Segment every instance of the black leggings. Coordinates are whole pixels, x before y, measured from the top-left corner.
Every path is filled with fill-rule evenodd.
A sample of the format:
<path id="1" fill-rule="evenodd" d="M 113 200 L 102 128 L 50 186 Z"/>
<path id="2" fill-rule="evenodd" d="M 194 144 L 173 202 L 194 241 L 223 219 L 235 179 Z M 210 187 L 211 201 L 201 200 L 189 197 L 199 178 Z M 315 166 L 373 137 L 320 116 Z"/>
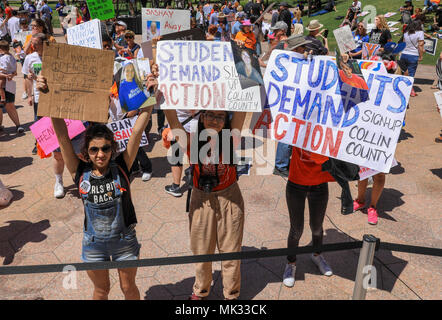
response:
<path id="1" fill-rule="evenodd" d="M 328 190 L 328 183 L 312 186 L 307 186 L 295 184 L 289 181 L 286 188 L 286 199 L 288 207 L 290 219 L 290 230 L 288 238 L 288 248 L 294 248 L 298 247 L 300 239 L 303 233 L 304 223 L 304 219 L 305 199 L 308 198 L 309 212 L 309 222 L 313 240 L 313 246 L 317 246 L 322 245 L 323 237 L 323 222 L 327 206 L 329 193 Z M 287 258 L 291 263 L 296 261 L 296 255 L 289 255 Z"/>

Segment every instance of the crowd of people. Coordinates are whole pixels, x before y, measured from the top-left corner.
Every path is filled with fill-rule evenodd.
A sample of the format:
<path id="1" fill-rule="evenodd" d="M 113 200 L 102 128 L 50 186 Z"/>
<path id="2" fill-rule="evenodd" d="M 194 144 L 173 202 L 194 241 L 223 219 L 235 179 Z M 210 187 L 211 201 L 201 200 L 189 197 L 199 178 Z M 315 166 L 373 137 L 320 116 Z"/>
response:
<path id="1" fill-rule="evenodd" d="M 143 147 L 139 147 L 142 131 L 150 131 L 153 106 L 119 115 L 109 112 L 112 120 L 138 116 L 126 150 L 118 154 L 113 134 L 105 124 L 87 123 L 85 133 L 71 140 L 68 135 L 65 122 L 60 119 L 51 118 L 60 146 L 53 154 L 54 198 L 64 197 L 63 172 L 65 166 L 78 187 L 84 206 L 85 219 L 81 258 L 84 262 L 136 260 L 141 253 L 135 230 L 137 219 L 130 192 L 130 175 L 142 171 L 142 180 L 148 182 L 154 169 Z M 209 41 L 235 41 L 238 46 L 250 49 L 256 55 L 263 72 L 273 49 L 293 51 L 301 59 L 307 59 L 309 55 L 330 55 L 326 30 L 319 20 L 311 20 L 305 27 L 303 22 L 304 8 L 303 1 L 299 1 L 293 11 L 287 2 L 282 2 L 271 12 L 271 27 L 263 33 L 262 25 L 265 8 L 261 0 L 250 1 L 243 6 L 237 1 L 212 4 L 207 1 L 196 6 L 189 2 L 183 9 L 191 11 L 191 26 L 203 29 Z M 230 150 L 221 150 L 215 162 L 214 157 L 198 158 L 198 163 L 188 168 L 192 190 L 189 201 L 190 248 L 195 255 L 212 254 L 216 248 L 221 252 L 240 252 L 243 237 L 245 204 L 239 187 L 237 167 L 232 160 L 225 162 L 227 155 L 232 156 L 240 140 L 234 133 Z M 15 108 L 15 92 L 8 91 L 6 83 L 17 75 L 16 61 L 21 62 L 25 91 L 22 96 L 34 110 L 34 120 L 37 121 L 39 97 L 49 90 L 46 80 L 40 73 L 45 42 L 55 42 L 52 24 L 52 10 L 45 0 L 38 1 L 26 0 L 19 11 L 12 10 L 4 0 L 0 10 L 0 100 L 16 127 L 17 134 L 24 132 Z M 336 180 L 331 174 L 322 170 L 322 166 L 329 158 L 278 142 L 275 163 L 274 174 L 287 178 L 286 197 L 290 220 L 290 231 L 287 238 L 287 248 L 296 248 L 303 233 L 305 204 L 307 198 L 313 246 L 320 246 L 323 241 L 323 225 L 328 203 L 328 183 Z M 165 191 L 175 197 L 182 197 L 183 154 L 190 156 L 190 144 L 195 143 L 199 152 L 201 143 L 193 138 L 206 128 L 215 132 L 215 139 L 210 140 L 213 149 L 223 129 L 241 132 L 247 113 L 218 111 L 156 110 L 159 135 L 176 150 L 178 162 L 170 163 L 173 182 L 165 187 Z M 380 44 L 380 60 L 396 59 L 384 48 L 393 39 L 383 15 L 376 16 L 374 29 L 367 33 L 367 27 L 358 16 L 361 10 L 361 2 L 353 1 L 342 23 L 352 28 L 358 48 L 349 53 L 350 58 L 361 58 L 362 42 Z M 405 24 L 403 39 L 406 45 L 398 62 L 401 71 L 413 77 L 423 56 L 422 12 L 414 11 L 411 1 L 407 1 L 401 10 L 401 18 Z M 143 51 L 125 22 L 115 19 L 102 24 L 102 50 L 114 50 L 115 60 L 144 58 Z M 352 211 L 368 209 L 368 224 L 376 225 L 378 221 L 377 204 L 385 183 L 385 173 L 375 174 L 370 202 L 365 195 L 369 180 L 358 181 L 358 194 L 353 203 Z M 223 292 L 226 300 L 239 298 L 241 286 L 240 260 L 222 262 Z M 202 300 L 209 296 L 212 279 L 212 264 L 207 262 L 196 264 L 195 282 L 189 299 Z M 127 299 L 140 299 L 140 294 L 135 282 L 137 268 L 118 269 L 122 291 Z M 109 270 L 92 270 L 87 273 L 94 285 L 93 299 L 107 299 L 109 292 Z M 285 286 L 293 287 L 295 283 L 296 255 L 287 256 L 287 261 L 282 278 Z M 318 250 L 310 257 L 323 276 L 333 276 L 332 269 Z M 152 72 L 145 81 L 145 89 L 152 89 L 160 102 L 161 93 L 157 89 L 158 65 L 151 63 Z M 64 35 L 73 16 L 63 10 L 66 5 L 64 0 L 59 0 L 56 7 Z M 82 2 L 75 11 L 76 24 L 90 20 L 86 3 Z M 185 131 L 189 142 L 185 143 L 173 134 L 175 128 Z M 24 39 L 17 37 L 23 31 L 30 31 L 29 36 Z M 34 143 L 32 154 L 38 154 L 38 145 Z M 160 41 L 159 35 L 152 35 L 153 41 Z M 331 10 L 335 9 L 335 3 L 330 1 Z M 13 48 L 14 54 L 10 54 L 10 44 Z M 0 125 L 3 114 L 0 108 Z"/>

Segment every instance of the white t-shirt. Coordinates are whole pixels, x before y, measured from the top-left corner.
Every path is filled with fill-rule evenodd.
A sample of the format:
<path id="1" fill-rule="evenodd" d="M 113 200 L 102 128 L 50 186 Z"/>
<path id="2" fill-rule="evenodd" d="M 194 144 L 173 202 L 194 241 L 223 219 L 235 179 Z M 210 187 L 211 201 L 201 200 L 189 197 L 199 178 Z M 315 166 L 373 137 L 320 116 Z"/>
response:
<path id="1" fill-rule="evenodd" d="M 16 66 L 16 61 L 14 57 L 12 55 L 8 54 L 3 54 L 5 55 L 0 56 L 0 69 L 4 71 L 2 72 L 6 74 L 11 74 L 15 72 L 16 72 L 17 67 Z"/>
<path id="2" fill-rule="evenodd" d="M 20 22 L 19 24 L 20 19 L 14 16 L 13 16 L 8 20 L 7 25 L 8 30 L 11 37 L 12 38 L 20 29 Z"/>
<path id="3" fill-rule="evenodd" d="M 195 113 L 199 111 L 183 109 L 177 109 L 176 111 L 179 122 L 182 123 L 185 121 Z M 188 133 L 195 132 L 197 129 L 197 125 L 199 117 L 199 114 L 198 116 L 194 118 L 187 123 L 183 126 L 186 132 Z"/>
<path id="4" fill-rule="evenodd" d="M 5 37 L 8 32 L 8 31 L 7 27 L 8 23 L 5 23 L 3 27 L 0 28 L 0 37 Z M 5 19 L 4 19 L 0 17 L 0 25 L 2 25 Z"/>
<path id="5" fill-rule="evenodd" d="M 424 32 L 422 31 L 417 31 L 413 34 L 408 34 L 408 32 L 404 34 L 404 42 L 406 43 L 406 47 L 402 53 L 415 56 L 419 56 L 419 49 L 418 51 L 419 46 L 419 42 L 420 40 L 424 41 Z"/>
<path id="6" fill-rule="evenodd" d="M 41 58 L 36 51 L 33 54 L 27 55 L 24 61 L 22 69 L 22 73 L 28 76 L 31 72 L 35 72 L 33 70 L 34 64 L 41 64 L 42 62 Z M 34 102 L 38 104 L 39 98 L 39 92 L 36 87 L 36 82 L 34 79 L 33 83 L 34 97 Z"/>

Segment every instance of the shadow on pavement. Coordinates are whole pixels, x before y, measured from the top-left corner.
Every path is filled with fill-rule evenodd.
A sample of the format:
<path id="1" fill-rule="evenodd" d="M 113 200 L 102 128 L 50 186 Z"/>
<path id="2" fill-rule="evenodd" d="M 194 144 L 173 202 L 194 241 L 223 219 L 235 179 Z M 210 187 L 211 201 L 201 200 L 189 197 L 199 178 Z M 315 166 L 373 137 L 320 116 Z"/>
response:
<path id="1" fill-rule="evenodd" d="M 390 170 L 390 173 L 395 175 L 404 173 L 405 171 L 405 170 L 402 166 L 400 162 L 398 162 L 398 165 L 394 167 L 393 166 Z"/>
<path id="2" fill-rule="evenodd" d="M 47 237 L 46 235 L 41 232 L 47 230 L 50 226 L 50 221 L 46 219 L 35 223 L 30 222 L 21 220 L 7 221 L 9 225 L 0 227 L 0 234 L 3 237 L 9 237 L 9 243 L 11 244 L 13 251 L 8 247 L 0 246 L 0 257 L 5 257 L 3 265 L 7 265 L 12 263 L 14 259 L 16 253 L 20 251 L 27 243 L 32 242 L 36 243 L 44 241 Z"/>
<path id="3" fill-rule="evenodd" d="M 171 172 L 171 167 L 166 156 L 162 157 L 160 157 L 150 158 L 150 159 L 152 163 L 152 177 L 166 177 L 167 174 Z"/>
<path id="4" fill-rule="evenodd" d="M 398 143 L 404 140 L 408 140 L 410 138 L 414 138 L 414 136 L 406 131 L 406 130 L 402 128 L 399 136 Z"/>
<path id="5" fill-rule="evenodd" d="M 31 157 L 0 157 L 0 174 L 5 175 L 10 174 L 32 164 L 33 162 L 33 158 Z"/>
<path id="6" fill-rule="evenodd" d="M 442 179 L 442 168 L 438 168 L 440 169 L 430 169 L 431 172 L 435 175 L 441 179 Z"/>
<path id="7" fill-rule="evenodd" d="M 244 300 L 249 300 L 255 297 L 266 288 L 269 283 L 281 283 L 284 270 L 287 261 L 285 257 L 260 258 L 259 260 L 246 260 L 241 263 L 241 293 L 239 299 Z M 391 292 L 396 282 L 397 278 L 406 266 L 408 262 L 402 259 L 393 256 L 391 251 L 380 250 L 375 253 L 376 258 L 374 264 L 376 271 L 377 288 Z M 333 277 L 338 277 L 353 281 L 355 280 L 357 270 L 359 255 L 359 249 L 323 253 L 333 272 Z M 166 299 L 170 299 L 170 295 L 175 297 L 182 296 L 184 290 L 190 296 L 195 278 L 191 277 L 175 283 L 158 285 L 150 287 L 145 293 L 145 299 L 149 300 Z M 305 274 L 321 275 L 318 269 L 311 259 L 310 254 L 302 254 L 297 256 L 297 263 L 295 289 L 297 285 L 303 288 L 307 285 L 302 283 L 306 279 Z M 349 236 L 335 229 L 326 229 L 324 235 L 324 244 L 354 241 Z M 223 299 L 222 288 L 222 277 L 219 270 L 215 270 L 213 273 L 214 282 L 208 297 L 209 300 L 218 300 Z M 396 276 L 392 275 L 389 271 L 382 275 L 382 263 L 401 265 L 401 270 L 395 270 Z M 243 246 L 241 251 L 246 251 L 259 250 L 255 247 L 249 247 Z M 268 249 L 264 247 L 260 249 Z"/>

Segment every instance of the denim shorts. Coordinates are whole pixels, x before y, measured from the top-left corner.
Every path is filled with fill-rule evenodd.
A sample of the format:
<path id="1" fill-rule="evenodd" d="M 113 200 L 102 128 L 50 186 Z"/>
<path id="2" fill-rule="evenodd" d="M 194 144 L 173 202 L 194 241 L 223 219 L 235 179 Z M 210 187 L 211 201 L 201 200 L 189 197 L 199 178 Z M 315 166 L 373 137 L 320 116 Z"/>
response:
<path id="1" fill-rule="evenodd" d="M 116 261 L 137 260 L 139 256 L 141 246 L 138 242 L 135 231 L 134 229 L 129 233 L 122 237 L 103 240 L 94 237 L 88 234 L 84 233 L 82 244 L 82 262 Z"/>

